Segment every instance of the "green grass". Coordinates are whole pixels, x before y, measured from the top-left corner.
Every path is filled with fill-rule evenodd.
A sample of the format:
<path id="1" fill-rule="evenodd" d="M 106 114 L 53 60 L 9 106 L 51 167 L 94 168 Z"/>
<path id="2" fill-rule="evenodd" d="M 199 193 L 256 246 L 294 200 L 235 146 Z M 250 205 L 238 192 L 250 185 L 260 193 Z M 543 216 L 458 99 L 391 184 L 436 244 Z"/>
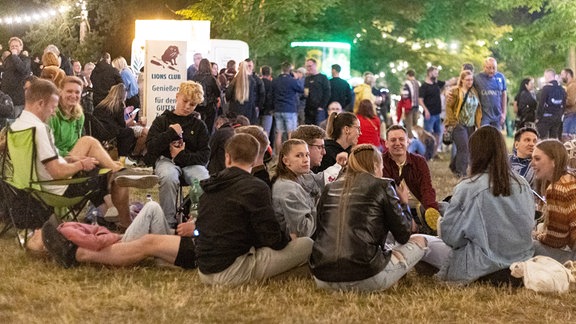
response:
<path id="1" fill-rule="evenodd" d="M 480 284 L 463 287 L 453 287 L 437 283 L 430 277 L 411 272 L 390 290 L 373 294 L 335 293 L 317 290 L 305 267 L 260 284 L 229 288 L 204 286 L 199 281 L 197 272 L 159 267 L 150 259 L 137 266 L 122 268 L 88 265 L 66 270 L 47 259 L 29 255 L 17 246 L 13 233 L 0 237 L 0 323 L 107 323 L 112 322 L 145 323 L 357 323 L 365 322 L 424 323 L 496 323 L 513 322 L 564 323 L 573 322 L 576 309 L 572 293 L 564 295 L 535 293 L 526 289 L 496 288 Z M 432 161 L 430 164 L 439 198 L 449 194 L 457 181 L 447 170 L 447 156 L 441 161 Z M 143 197 L 144 193 L 136 192 L 135 197 Z"/>

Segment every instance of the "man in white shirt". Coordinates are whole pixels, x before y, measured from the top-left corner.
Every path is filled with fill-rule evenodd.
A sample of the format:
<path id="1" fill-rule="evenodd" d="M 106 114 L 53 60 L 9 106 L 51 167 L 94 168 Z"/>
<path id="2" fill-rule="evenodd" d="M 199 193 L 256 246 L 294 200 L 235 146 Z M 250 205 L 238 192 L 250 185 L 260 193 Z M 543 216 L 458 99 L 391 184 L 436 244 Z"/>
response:
<path id="1" fill-rule="evenodd" d="M 128 189 L 118 187 L 133 187 L 148 188 L 156 184 L 158 180 L 156 176 L 150 175 L 136 175 L 128 169 L 123 169 L 120 164 L 112 160 L 107 152 L 95 138 L 87 136 L 81 137 L 66 158 L 60 156 L 54 142 L 52 131 L 46 123 L 50 116 L 54 115 L 59 101 L 59 91 L 52 82 L 40 79 L 31 83 L 25 94 L 25 108 L 21 115 L 11 126 L 12 131 L 26 130 L 35 126 L 36 167 L 39 180 L 44 181 L 58 179 L 68 179 L 83 171 L 88 172 L 93 170 L 97 167 L 108 168 L 112 170 L 112 183 L 111 192 L 112 200 L 119 213 L 120 225 L 127 227 L 130 222 L 130 216 L 128 204 Z M 43 186 L 44 190 L 57 194 L 70 197 L 82 195 L 97 188 L 89 187 L 83 183 L 66 186 Z M 104 202 L 103 197 L 107 192 L 107 178 L 102 178 L 98 184 L 92 185 L 100 188 L 97 195 L 90 197 L 95 206 L 101 206 Z"/>

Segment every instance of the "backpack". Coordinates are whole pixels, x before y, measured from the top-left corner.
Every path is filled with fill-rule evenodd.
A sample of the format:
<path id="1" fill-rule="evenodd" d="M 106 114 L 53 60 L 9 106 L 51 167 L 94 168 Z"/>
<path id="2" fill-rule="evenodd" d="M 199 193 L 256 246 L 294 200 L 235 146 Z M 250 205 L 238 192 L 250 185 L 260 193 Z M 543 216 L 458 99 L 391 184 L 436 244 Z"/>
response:
<path id="1" fill-rule="evenodd" d="M 544 104 L 543 111 L 543 117 L 560 116 L 563 114 L 566 94 L 564 89 L 560 85 L 556 84 L 551 84 Z"/>
<path id="2" fill-rule="evenodd" d="M 15 114 L 13 102 L 10 96 L 0 91 L 0 118 L 16 118 Z"/>

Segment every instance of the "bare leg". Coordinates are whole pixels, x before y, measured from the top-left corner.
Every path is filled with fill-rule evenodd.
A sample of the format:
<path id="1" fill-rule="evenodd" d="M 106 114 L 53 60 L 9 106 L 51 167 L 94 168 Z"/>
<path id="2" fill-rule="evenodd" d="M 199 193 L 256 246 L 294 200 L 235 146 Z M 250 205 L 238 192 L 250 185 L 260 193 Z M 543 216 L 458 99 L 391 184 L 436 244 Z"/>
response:
<path id="1" fill-rule="evenodd" d="M 112 199 L 113 205 L 117 208 L 118 212 L 119 221 L 120 225 L 126 228 L 130 225 L 131 221 L 130 217 L 129 204 L 129 188 L 117 186 L 113 181 L 110 192 Z"/>
<path id="2" fill-rule="evenodd" d="M 111 169 L 113 171 L 117 171 L 122 168 L 119 164 L 112 159 L 108 153 L 102 146 L 98 140 L 92 137 L 88 136 L 82 136 L 77 142 L 73 148 L 70 152 L 70 156 L 79 156 L 92 157 L 96 159 L 100 163 L 100 167 L 107 168 Z"/>
<path id="3" fill-rule="evenodd" d="M 148 132 L 148 128 L 143 128 L 142 133 L 137 139 L 135 147 L 133 151 L 134 156 L 143 155 L 144 152 L 146 148 L 146 140 Z"/>
<path id="4" fill-rule="evenodd" d="M 99 251 L 94 251 L 78 247 L 76 254 L 76 260 L 79 262 L 87 262 L 119 266 L 126 266 L 134 264 L 148 257 L 157 257 L 173 265 L 177 256 L 180 244 L 180 237 L 175 235 L 162 235 L 148 234 L 134 241 L 117 243 L 107 247 Z"/>

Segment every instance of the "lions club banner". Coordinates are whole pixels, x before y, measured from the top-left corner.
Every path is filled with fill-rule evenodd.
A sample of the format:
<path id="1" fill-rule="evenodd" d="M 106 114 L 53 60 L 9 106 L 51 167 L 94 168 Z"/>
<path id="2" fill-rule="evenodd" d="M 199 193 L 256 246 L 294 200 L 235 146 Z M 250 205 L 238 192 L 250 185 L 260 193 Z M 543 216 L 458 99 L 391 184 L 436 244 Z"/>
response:
<path id="1" fill-rule="evenodd" d="M 187 45 L 187 41 L 180 41 L 151 40 L 146 41 L 145 64 L 144 72 L 145 76 L 146 115 L 150 126 L 152 121 L 166 110 L 172 110 L 175 108 L 176 98 L 180 83 L 186 80 L 187 64 L 186 59 Z"/>

